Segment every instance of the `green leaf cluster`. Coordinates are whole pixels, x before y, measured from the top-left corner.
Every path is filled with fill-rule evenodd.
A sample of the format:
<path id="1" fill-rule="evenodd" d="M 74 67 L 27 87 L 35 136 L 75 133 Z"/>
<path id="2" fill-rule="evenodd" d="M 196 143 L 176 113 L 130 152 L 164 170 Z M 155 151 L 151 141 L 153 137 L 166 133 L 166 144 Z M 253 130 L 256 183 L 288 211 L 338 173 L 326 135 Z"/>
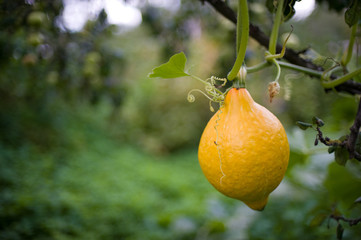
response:
<path id="1" fill-rule="evenodd" d="M 67 121 L 59 131 L 67 133 L 72 140 L 67 146 L 59 146 L 48 152 L 38 149 L 31 143 L 18 149 L 11 149 L 0 143 L 0 180 L 2 184 L 0 191 L 0 217 L 2 221 L 0 229 L 0 239 L 18 240 L 27 239 L 61 239 L 66 240 L 77 239 L 81 240 L 90 239 L 195 239 L 199 229 L 203 228 L 211 238 L 216 237 L 224 240 L 228 227 L 226 219 L 234 215 L 234 211 L 226 211 L 227 207 L 226 197 L 216 193 L 195 165 L 196 151 L 185 151 L 175 155 L 156 156 L 148 155 L 135 148 L 119 144 L 118 140 L 111 137 L 108 130 L 103 129 L 98 118 L 101 114 L 90 111 L 86 114 L 75 111 L 63 116 Z M 213 213 L 221 210 L 224 214 L 222 218 Z M 183 178 L 186 171 L 187 177 Z"/>
<path id="2" fill-rule="evenodd" d="M 341 147 L 337 146 L 334 152 L 335 156 L 335 159 L 336 163 L 337 163 L 342 166 L 345 166 L 347 162 L 349 159 L 349 153 L 346 148 Z"/>
<path id="3" fill-rule="evenodd" d="M 335 12 L 340 12 L 344 9 L 348 7 L 350 0 L 316 0 L 318 4 L 323 4 L 323 3 L 327 4 L 329 9 L 332 10 L 337 11 Z"/>
<path id="4" fill-rule="evenodd" d="M 287 0 L 284 2 L 283 11 L 283 21 L 287 21 L 293 17 L 296 12 L 294 6 L 296 2 L 300 2 L 302 0 Z M 267 0 L 266 2 L 266 6 L 268 10 L 272 13 L 276 11 L 277 9 L 277 0 Z"/>
<path id="5" fill-rule="evenodd" d="M 301 121 L 297 121 L 296 124 L 300 129 L 305 130 L 309 128 L 312 128 L 313 126 L 312 124 L 303 122 Z"/>
<path id="6" fill-rule="evenodd" d="M 335 158 L 335 162 L 344 167 L 350 158 L 349 153 L 346 147 L 339 144 L 340 143 L 346 140 L 347 140 L 348 136 L 344 135 L 337 140 L 335 141 L 330 141 L 333 143 L 328 144 L 328 152 L 329 154 L 334 153 Z M 296 124 L 299 128 L 303 130 L 307 130 L 309 128 L 314 128 L 315 125 L 318 129 L 321 127 L 325 124 L 323 120 L 317 117 L 313 117 L 312 119 L 312 123 L 308 123 L 300 121 L 297 121 Z M 361 134 L 360 132 L 357 138 L 355 149 L 359 154 L 361 151 Z M 315 140 L 315 144 L 313 145 L 318 145 L 319 135 L 317 135 Z M 331 139 L 329 139 L 325 141 L 329 141 Z"/>
<path id="7" fill-rule="evenodd" d="M 309 128 L 313 128 L 313 126 L 321 127 L 324 126 L 324 122 L 323 120 L 319 118 L 314 116 L 312 119 L 312 123 L 313 124 L 300 121 L 297 121 L 296 124 L 300 129 L 305 130 Z"/>
<path id="8" fill-rule="evenodd" d="M 351 4 L 347 9 L 345 13 L 345 22 L 351 27 L 355 24 L 357 24 L 360 19 L 361 21 L 361 0 L 352 0 Z"/>
<path id="9" fill-rule="evenodd" d="M 346 164 L 350 159 L 349 153 L 347 149 L 345 147 L 341 147 L 336 145 L 328 147 L 328 151 L 329 153 L 333 153 L 334 151 L 335 156 L 335 162 L 342 166 L 345 166 Z M 355 151 L 360 154 L 361 150 L 361 133 L 358 134 L 355 147 Z M 340 143 L 341 142 L 347 139 L 348 136 L 346 135 L 339 138 Z"/>

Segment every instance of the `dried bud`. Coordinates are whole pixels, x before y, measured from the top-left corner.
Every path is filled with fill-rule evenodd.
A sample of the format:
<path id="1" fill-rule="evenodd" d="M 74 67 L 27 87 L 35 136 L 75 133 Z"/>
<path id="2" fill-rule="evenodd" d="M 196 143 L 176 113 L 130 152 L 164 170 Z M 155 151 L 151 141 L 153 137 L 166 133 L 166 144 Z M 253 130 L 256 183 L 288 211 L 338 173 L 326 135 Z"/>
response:
<path id="1" fill-rule="evenodd" d="M 280 90 L 280 86 L 278 82 L 274 81 L 272 82 L 270 82 L 268 86 L 268 90 L 270 98 L 270 102 L 272 102 L 272 100 L 275 96 L 279 94 Z"/>

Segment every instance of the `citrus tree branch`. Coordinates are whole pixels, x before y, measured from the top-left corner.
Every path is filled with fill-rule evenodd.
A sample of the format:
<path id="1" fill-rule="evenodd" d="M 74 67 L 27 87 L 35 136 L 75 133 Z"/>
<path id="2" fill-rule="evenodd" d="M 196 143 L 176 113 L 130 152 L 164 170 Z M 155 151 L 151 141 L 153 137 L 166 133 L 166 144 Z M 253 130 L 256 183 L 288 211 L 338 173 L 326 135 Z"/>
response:
<path id="1" fill-rule="evenodd" d="M 355 159 L 361 162 L 361 156 L 359 148 L 357 148 L 356 144 L 359 138 L 360 131 L 361 125 L 361 98 L 359 102 L 356 116 L 353 124 L 350 129 L 350 135 L 344 136 L 344 140 L 341 141 L 340 139 L 336 140 L 331 140 L 330 138 L 322 136 L 324 135 L 320 128 L 324 125 L 323 121 L 317 118 L 313 118 L 313 124 L 309 124 L 300 122 L 298 122 L 297 126 L 311 127 L 317 131 L 317 133 L 315 141 L 315 145 L 317 145 L 319 140 L 321 142 L 326 146 L 333 147 L 333 150 L 330 152 L 329 148 L 329 153 L 334 152 L 336 147 L 340 147 L 346 149 L 349 154 L 348 157 L 350 159 Z M 312 126 L 316 124 L 316 129 Z"/>
<path id="2" fill-rule="evenodd" d="M 297 52 L 292 49 L 287 48 L 284 57 L 285 61 L 286 60 L 290 63 L 312 70 L 323 72 L 324 70 L 322 67 L 315 64 L 308 60 L 301 58 Z M 203 3 L 208 2 L 216 11 L 235 24 L 237 23 L 237 16 L 233 9 L 229 7 L 225 1 L 219 0 L 198 0 Z M 257 41 L 258 43 L 268 49 L 269 43 L 269 37 L 257 26 L 251 23 L 250 22 L 249 31 L 250 37 Z M 361 94 L 361 83 L 356 82 L 351 80 L 349 80 L 335 87 L 336 90 L 340 92 L 346 92 L 353 95 L 357 94 Z M 280 52 L 282 49 L 282 45 L 278 44 L 276 46 L 277 52 Z M 312 77 L 314 77 L 318 74 L 308 74 Z M 331 80 L 336 77 L 331 76 Z"/>
<path id="3" fill-rule="evenodd" d="M 360 129 L 361 125 L 361 98 L 360 100 L 357 112 L 356 117 L 352 126 L 350 129 L 350 134 L 347 143 L 347 149 L 350 155 L 350 159 L 355 158 L 358 160 L 361 160 L 360 156 L 359 155 L 356 151 L 355 149 L 356 143 Z"/>
<path id="4" fill-rule="evenodd" d="M 349 226 L 350 226 L 357 225 L 355 224 L 361 223 L 361 218 L 354 219 L 350 219 L 346 218 L 343 216 L 339 216 L 332 214 L 331 213 L 330 218 L 331 218 L 336 220 L 337 222 L 342 221 L 343 221 L 349 224 Z"/>

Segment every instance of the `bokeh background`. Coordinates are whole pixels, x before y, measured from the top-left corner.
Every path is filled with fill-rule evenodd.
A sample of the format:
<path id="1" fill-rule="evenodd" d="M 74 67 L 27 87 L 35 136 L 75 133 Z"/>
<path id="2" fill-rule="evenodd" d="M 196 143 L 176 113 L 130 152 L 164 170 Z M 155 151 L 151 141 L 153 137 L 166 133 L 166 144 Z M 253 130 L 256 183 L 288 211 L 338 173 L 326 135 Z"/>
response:
<path id="1" fill-rule="evenodd" d="M 266 88 L 275 76 L 275 69 L 269 68 L 248 76 L 247 87 L 255 100 L 277 115 L 287 130 L 291 149 L 290 164 L 285 179 L 272 194 L 264 212 L 253 212 L 241 202 L 221 195 L 205 180 L 197 160 L 197 145 L 204 127 L 213 113 L 209 109 L 208 100 L 197 94 L 195 103 L 188 103 L 186 98 L 189 90 L 204 87 L 194 80 L 186 78 L 172 79 L 150 79 L 146 76 L 156 66 L 167 61 L 174 54 L 184 50 L 188 58 L 187 67 L 193 74 L 205 79 L 211 76 L 225 77 L 235 58 L 235 26 L 221 16 L 210 6 L 194 0 L 57 0 L 51 1 L 23 0 L 0 0 L 0 240 L 35 239 L 238 239 L 336 239 L 337 222 L 327 217 L 334 212 L 349 218 L 360 217 L 361 207 L 353 202 L 361 195 L 361 165 L 350 160 L 345 167 L 337 165 L 332 154 L 323 145 L 313 146 L 316 133 L 313 129 L 302 131 L 295 125 L 296 121 L 310 122 L 314 115 L 325 121 L 323 131 L 328 137 L 337 138 L 347 134 L 355 116 L 358 101 L 355 97 L 331 92 L 325 93 L 318 80 L 284 69 L 280 80 L 281 94 L 270 104 Z M 294 28 L 288 46 L 297 50 L 310 49 L 305 56 L 321 64 L 329 64 L 323 56 L 338 58 L 346 45 L 350 30 L 343 20 L 343 12 L 332 11 L 326 3 L 317 4 L 311 0 L 296 3 L 296 16 L 281 26 L 281 40 Z M 251 20 L 269 35 L 272 25 L 272 16 L 265 7 L 265 1 L 249 1 Z M 247 53 L 247 65 L 251 66 L 262 61 L 265 49 L 251 39 Z M 360 225 L 350 227 L 343 222 L 343 239 L 357 239 L 361 234 Z M 236 7 L 236 1 L 229 1 L 230 6 Z M 356 53 L 352 65 L 358 63 Z"/>

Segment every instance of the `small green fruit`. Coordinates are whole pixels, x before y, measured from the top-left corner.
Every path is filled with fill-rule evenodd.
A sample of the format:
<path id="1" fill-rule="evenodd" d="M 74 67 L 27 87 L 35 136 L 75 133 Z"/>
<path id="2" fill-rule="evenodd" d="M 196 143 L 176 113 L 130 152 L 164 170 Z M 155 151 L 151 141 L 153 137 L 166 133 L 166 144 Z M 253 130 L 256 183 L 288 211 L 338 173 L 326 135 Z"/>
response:
<path id="1" fill-rule="evenodd" d="M 46 15 L 43 12 L 39 11 L 35 11 L 31 13 L 30 13 L 27 19 L 28 24 L 35 27 L 39 27 L 44 23 L 46 19 Z"/>
<path id="2" fill-rule="evenodd" d="M 27 41 L 28 43 L 33 46 L 37 46 L 43 43 L 44 39 L 43 35 L 40 33 L 32 33 L 28 36 Z"/>

